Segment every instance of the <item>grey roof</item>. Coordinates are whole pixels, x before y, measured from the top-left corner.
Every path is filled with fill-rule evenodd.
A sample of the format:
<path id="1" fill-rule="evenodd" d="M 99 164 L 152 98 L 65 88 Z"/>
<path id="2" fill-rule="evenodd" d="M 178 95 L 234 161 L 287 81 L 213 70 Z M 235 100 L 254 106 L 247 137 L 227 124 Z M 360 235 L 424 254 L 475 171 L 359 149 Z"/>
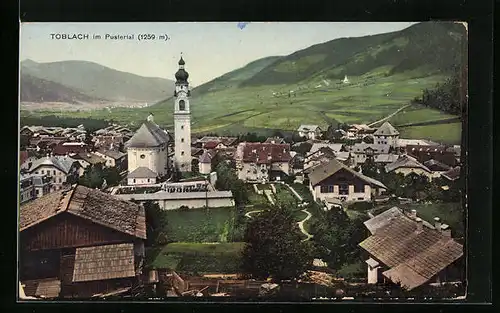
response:
<path id="1" fill-rule="evenodd" d="M 374 150 L 375 153 L 382 154 L 388 154 L 388 153 L 390 149 L 390 145 L 382 144 L 370 144 L 362 142 L 363 143 L 357 143 L 352 146 L 351 149 L 352 152 L 363 153 L 364 153 L 365 150 L 370 148 L 370 149 Z"/>
<path id="2" fill-rule="evenodd" d="M 420 168 L 427 172 L 431 173 L 431 171 L 424 165 L 419 162 L 414 158 L 407 155 L 403 155 L 394 162 L 389 164 L 385 167 L 386 172 L 390 172 L 395 170 L 399 168 Z"/>
<path id="3" fill-rule="evenodd" d="M 70 157 L 66 156 L 52 156 L 48 157 L 45 157 L 34 161 L 29 171 L 30 172 L 34 171 L 34 170 L 40 166 L 44 165 L 53 166 L 57 168 L 65 173 L 69 173 L 70 170 L 72 166 L 75 162 L 78 162 L 76 160 Z"/>
<path id="4" fill-rule="evenodd" d="M 120 152 L 121 151 L 110 149 L 112 150 L 106 150 L 98 151 L 101 153 L 116 160 L 120 159 L 121 158 L 126 156 L 128 154 L 124 153 Z"/>
<path id="5" fill-rule="evenodd" d="M 423 163 L 426 167 L 430 167 L 435 165 L 441 167 L 441 168 L 443 171 L 447 171 L 451 169 L 451 167 L 450 166 L 436 160 L 432 159 L 429 160 Z"/>
<path id="6" fill-rule="evenodd" d="M 139 167 L 127 175 L 127 178 L 155 178 L 158 176 L 157 173 L 146 167 Z"/>
<path id="7" fill-rule="evenodd" d="M 139 148 L 152 147 L 156 147 L 164 144 L 169 142 L 169 136 L 167 132 L 163 130 L 155 123 L 150 121 L 145 121 L 137 131 L 127 143 L 127 147 L 135 147 Z"/>
<path id="8" fill-rule="evenodd" d="M 384 184 L 374 179 L 364 175 L 348 167 L 339 161 L 334 159 L 329 162 L 318 166 L 314 168 L 312 172 L 309 175 L 310 183 L 314 186 L 337 172 L 342 169 L 344 169 L 361 179 L 370 184 L 370 185 L 374 185 L 385 189 L 387 188 Z"/>
<path id="9" fill-rule="evenodd" d="M 381 228 L 389 224 L 392 219 L 399 216 L 403 216 L 403 212 L 400 208 L 396 207 L 392 207 L 392 208 L 385 211 L 364 222 L 364 224 L 370 232 L 371 234 L 375 233 L 377 229 Z"/>
<path id="10" fill-rule="evenodd" d="M 199 162 L 202 163 L 211 163 L 212 157 L 210 153 L 206 150 L 205 150 L 203 154 L 200 157 Z"/>
<path id="11" fill-rule="evenodd" d="M 374 135 L 379 136 L 384 136 L 399 135 L 399 132 L 388 122 L 384 122 L 374 133 Z"/>
<path id="12" fill-rule="evenodd" d="M 338 151 L 339 153 L 343 146 L 343 144 L 329 143 L 313 143 L 310 150 L 308 154 L 312 154 L 316 152 L 320 149 L 324 147 L 328 147 L 329 148 L 333 151 L 337 153 Z"/>
<path id="13" fill-rule="evenodd" d="M 300 128 L 299 126 L 298 131 L 317 131 L 315 130 L 319 129 L 321 130 L 319 126 L 317 125 L 309 125 L 303 124 L 305 125 L 300 125 Z"/>
<path id="14" fill-rule="evenodd" d="M 374 162 L 379 163 L 391 163 L 395 161 L 399 158 L 399 156 L 395 154 L 376 154 L 378 155 L 374 155 Z"/>
<path id="15" fill-rule="evenodd" d="M 452 181 L 457 180 L 460 176 L 460 166 L 455 166 L 457 167 L 452 168 L 446 172 L 440 175 L 447 179 Z"/>

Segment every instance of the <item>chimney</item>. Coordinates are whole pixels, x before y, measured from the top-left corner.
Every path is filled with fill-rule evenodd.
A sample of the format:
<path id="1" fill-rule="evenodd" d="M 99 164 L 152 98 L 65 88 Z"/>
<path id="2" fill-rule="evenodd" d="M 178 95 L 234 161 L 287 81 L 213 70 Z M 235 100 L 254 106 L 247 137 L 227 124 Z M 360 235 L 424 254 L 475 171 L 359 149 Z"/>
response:
<path id="1" fill-rule="evenodd" d="M 423 223 L 422 219 L 417 217 L 416 219 L 417 225 L 417 232 L 419 232 L 423 231 Z"/>
<path id="2" fill-rule="evenodd" d="M 443 224 L 441 226 L 441 233 L 444 237 L 451 238 L 451 227 L 450 229 L 449 225 Z"/>
<path id="3" fill-rule="evenodd" d="M 411 212 L 411 217 L 414 219 L 418 218 L 417 217 L 417 211 L 414 209 L 412 209 Z"/>
<path id="4" fill-rule="evenodd" d="M 439 231 L 440 233 L 441 231 L 441 224 L 440 219 L 439 217 L 435 217 L 434 220 L 435 221 L 434 224 L 435 229 Z"/>

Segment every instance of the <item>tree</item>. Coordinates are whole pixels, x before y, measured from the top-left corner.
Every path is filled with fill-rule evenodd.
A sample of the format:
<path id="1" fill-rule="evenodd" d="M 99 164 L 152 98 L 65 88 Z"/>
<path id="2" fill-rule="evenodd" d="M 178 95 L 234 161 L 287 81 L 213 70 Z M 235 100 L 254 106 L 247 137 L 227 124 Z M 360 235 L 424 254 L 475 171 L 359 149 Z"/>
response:
<path id="1" fill-rule="evenodd" d="M 310 151 L 312 147 L 312 143 L 307 142 L 303 142 L 298 145 L 299 146 L 292 147 L 292 151 L 294 151 L 304 156 Z"/>
<path id="2" fill-rule="evenodd" d="M 143 204 L 145 210 L 147 231 L 147 235 L 146 246 L 154 246 L 163 245 L 167 243 L 167 230 L 168 222 L 167 215 L 162 211 L 157 203 L 150 201 L 148 201 Z"/>
<path id="3" fill-rule="evenodd" d="M 243 272 L 252 276 L 258 279 L 264 279 L 270 277 L 279 281 L 286 279 L 295 279 L 299 277 L 308 269 L 312 256 L 312 246 L 307 242 L 303 242 L 295 221 L 291 213 L 291 210 L 283 205 L 279 205 L 267 209 L 252 217 L 248 224 L 244 237 L 246 244 L 242 254 L 243 263 L 242 268 Z"/>
<path id="4" fill-rule="evenodd" d="M 106 181 L 108 186 L 115 186 L 119 184 L 122 179 L 120 172 L 117 167 L 105 167 L 102 171 L 103 177 Z"/>
<path id="5" fill-rule="evenodd" d="M 80 177 L 78 183 L 81 185 L 91 188 L 101 188 L 102 184 L 103 184 L 104 174 L 102 164 L 94 164 L 96 165 L 91 165 L 86 168 L 84 172 L 83 176 Z"/>
<path id="6" fill-rule="evenodd" d="M 362 220 L 358 219 L 350 220 L 345 211 L 341 209 L 334 208 L 326 212 L 325 216 L 321 219 L 314 220 L 311 226 L 313 238 L 312 239 L 315 245 L 316 251 L 318 251 L 321 258 L 327 262 L 330 268 L 339 270 L 341 266 L 355 260 L 359 257 L 360 250 L 357 246 L 365 237 L 365 228 Z"/>
<path id="7" fill-rule="evenodd" d="M 29 145 L 30 144 L 30 140 L 29 137 L 21 135 L 20 138 L 20 149 L 21 151 L 26 149 Z"/>
<path id="8" fill-rule="evenodd" d="M 228 190 L 232 192 L 235 202 L 236 206 L 241 206 L 248 202 L 248 193 L 244 182 L 237 177 L 233 169 L 225 162 L 221 162 L 216 166 L 217 179 L 216 183 L 215 188 L 219 190 Z"/>
<path id="9" fill-rule="evenodd" d="M 371 178 L 373 178 L 377 177 L 377 167 L 372 157 L 368 157 L 365 162 L 361 165 L 362 173 L 362 174 Z"/>

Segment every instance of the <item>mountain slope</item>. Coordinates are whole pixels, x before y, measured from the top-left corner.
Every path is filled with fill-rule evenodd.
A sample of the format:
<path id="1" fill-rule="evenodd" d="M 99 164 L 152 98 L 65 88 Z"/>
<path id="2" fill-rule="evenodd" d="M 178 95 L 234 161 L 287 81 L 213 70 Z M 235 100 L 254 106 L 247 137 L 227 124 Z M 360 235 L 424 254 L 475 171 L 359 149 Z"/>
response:
<path id="1" fill-rule="evenodd" d="M 224 89 L 240 87 L 238 86 L 243 82 L 251 78 L 265 68 L 271 64 L 275 62 L 281 58 L 280 56 L 272 56 L 268 57 L 262 58 L 252 62 L 241 68 L 232 71 L 225 74 L 197 87 L 193 91 L 193 96 L 200 95 L 208 92 L 219 91 Z"/>
<path id="2" fill-rule="evenodd" d="M 173 81 L 167 79 L 159 78 L 144 77 L 137 75 L 112 69 L 92 62 L 84 61 L 66 61 L 47 63 L 38 63 L 31 60 L 26 60 L 21 63 L 21 73 L 46 80 L 61 84 L 91 97 L 101 98 L 109 100 L 128 101 L 158 101 L 174 94 L 172 88 Z"/>
<path id="3" fill-rule="evenodd" d="M 62 102 L 76 104 L 80 102 L 96 102 L 101 100 L 86 95 L 60 84 L 23 73 L 21 74 L 20 97 L 20 102 L 34 102 L 38 103 L 47 102 Z"/>
<path id="4" fill-rule="evenodd" d="M 427 22 L 414 25 L 400 31 L 370 36 L 351 38 L 342 38 L 309 47 L 285 57 L 265 68 L 260 72 L 241 84 L 241 86 L 249 86 L 291 84 L 307 80 L 313 77 L 325 79 L 342 79 L 344 75 L 353 76 L 361 75 L 374 69 L 383 66 L 390 67 L 390 74 L 413 70 L 423 66 L 430 67 L 437 71 L 447 71 L 457 62 L 460 55 L 460 40 L 466 36 L 465 30 L 462 25 L 451 22 Z"/>

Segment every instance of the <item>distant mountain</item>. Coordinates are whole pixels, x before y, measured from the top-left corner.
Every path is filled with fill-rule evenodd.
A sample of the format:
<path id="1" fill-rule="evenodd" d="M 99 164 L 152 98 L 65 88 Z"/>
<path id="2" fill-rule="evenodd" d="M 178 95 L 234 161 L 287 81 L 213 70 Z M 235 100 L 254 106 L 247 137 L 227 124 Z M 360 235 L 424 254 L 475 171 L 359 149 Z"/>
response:
<path id="1" fill-rule="evenodd" d="M 437 71 L 448 71 L 456 64 L 460 64 L 461 50 L 461 38 L 466 37 L 465 29 L 462 25 L 451 22 L 427 22 L 413 25 L 403 30 L 389 33 L 362 37 L 337 39 L 309 47 L 282 58 L 278 61 L 271 64 L 255 75 L 241 83 L 241 87 L 248 86 L 291 84 L 316 79 L 343 79 L 344 75 L 353 76 L 361 75 L 382 66 L 390 68 L 389 75 L 419 68 L 424 67 Z"/>
<path id="2" fill-rule="evenodd" d="M 25 73 L 21 73 L 20 98 L 21 102 L 33 102 L 37 103 L 50 102 L 62 102 L 76 104 L 80 102 L 97 102 L 102 100 L 92 97 L 91 97 L 60 84 L 50 81 L 32 76 Z"/>
<path id="3" fill-rule="evenodd" d="M 242 82 L 251 78 L 258 73 L 263 69 L 272 64 L 281 58 L 281 56 L 272 56 L 268 57 L 265 57 L 252 62 L 241 68 L 234 70 L 212 80 L 193 89 L 193 94 L 194 96 L 202 94 L 209 92 L 239 87 Z"/>
<path id="4" fill-rule="evenodd" d="M 173 81 L 162 78 L 144 77 L 137 75 L 112 69 L 93 62 L 83 61 L 65 61 L 46 63 L 40 63 L 30 60 L 26 60 L 21 63 L 21 73 L 63 85 L 90 97 L 104 99 L 114 101 L 138 101 L 153 102 L 170 97 L 173 93 Z"/>

